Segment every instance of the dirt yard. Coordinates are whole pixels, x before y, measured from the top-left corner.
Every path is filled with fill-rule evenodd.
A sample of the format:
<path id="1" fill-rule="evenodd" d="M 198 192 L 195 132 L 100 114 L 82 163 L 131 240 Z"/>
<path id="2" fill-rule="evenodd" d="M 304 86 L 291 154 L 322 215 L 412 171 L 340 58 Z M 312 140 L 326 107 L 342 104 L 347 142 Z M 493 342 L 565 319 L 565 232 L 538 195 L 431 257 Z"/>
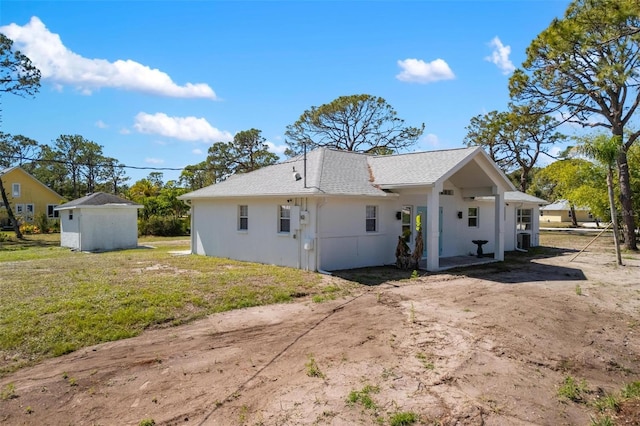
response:
<path id="1" fill-rule="evenodd" d="M 542 251 L 531 260 L 511 259 L 502 264 L 395 281 L 392 268 L 350 271 L 326 278 L 328 284 L 347 279 L 364 284 L 348 297 L 322 303 L 302 302 L 241 310 L 215 315 L 185 326 L 147 331 L 139 337 L 90 347 L 19 371 L 0 380 L 0 390 L 12 384 L 16 397 L 0 400 L 0 423 L 12 425 L 293 425 L 408 424 L 412 416 L 417 424 L 450 425 L 587 425 L 599 415 L 591 402 L 607 394 L 617 394 L 624 385 L 640 379 L 640 254 L 624 254 L 625 267 L 617 267 L 610 241 L 600 241 L 571 263 L 569 259 L 591 239 L 544 234 L 542 244 L 558 249 Z M 568 375 L 585 384 L 582 403 L 558 397 L 558 390 Z M 614 424 L 640 425 L 640 404 L 622 403 Z"/>

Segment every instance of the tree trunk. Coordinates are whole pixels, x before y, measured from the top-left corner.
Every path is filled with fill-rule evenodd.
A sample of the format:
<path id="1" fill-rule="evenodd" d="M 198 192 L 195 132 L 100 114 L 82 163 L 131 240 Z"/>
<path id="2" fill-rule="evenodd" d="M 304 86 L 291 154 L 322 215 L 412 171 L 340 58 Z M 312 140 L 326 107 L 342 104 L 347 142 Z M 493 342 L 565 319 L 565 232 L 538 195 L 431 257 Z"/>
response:
<path id="1" fill-rule="evenodd" d="M 622 266 L 622 261 L 621 257 L 619 237 L 618 232 L 619 232 L 618 227 L 619 228 L 617 220 L 617 214 L 615 205 L 615 201 L 613 185 L 612 167 L 610 165 L 607 169 L 607 174 L 606 178 L 607 182 L 608 195 L 610 207 L 611 220 L 613 225 L 613 233 L 615 248 L 617 259 L 617 264 Z"/>
<path id="2" fill-rule="evenodd" d="M 575 208 L 573 204 L 570 204 L 570 211 L 572 226 L 574 227 L 578 227 L 578 224 L 576 215 Z"/>
<path id="3" fill-rule="evenodd" d="M 0 177 L 0 190 L 3 202 L 7 210 L 8 215 L 11 223 L 15 232 L 17 239 L 23 239 L 23 236 L 19 228 L 19 223 L 15 217 L 11 207 L 8 200 L 2 179 Z"/>
<path id="4" fill-rule="evenodd" d="M 620 200 L 622 208 L 622 215 L 625 245 L 628 250 L 638 250 L 636 241 L 635 228 L 635 219 L 633 209 L 629 170 L 627 159 L 627 153 L 623 149 L 618 156 L 617 162 L 620 190 Z"/>

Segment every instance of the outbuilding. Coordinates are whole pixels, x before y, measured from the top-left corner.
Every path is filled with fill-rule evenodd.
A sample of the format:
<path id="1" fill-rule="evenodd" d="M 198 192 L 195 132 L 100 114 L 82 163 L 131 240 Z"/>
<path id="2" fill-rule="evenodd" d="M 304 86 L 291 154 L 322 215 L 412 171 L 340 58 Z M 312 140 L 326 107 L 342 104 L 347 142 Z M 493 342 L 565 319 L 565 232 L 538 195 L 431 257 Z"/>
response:
<path id="1" fill-rule="evenodd" d="M 56 207 L 60 218 L 61 246 L 80 251 L 106 251 L 138 247 L 137 210 L 143 206 L 115 195 L 101 192 L 96 192 L 61 205 Z"/>

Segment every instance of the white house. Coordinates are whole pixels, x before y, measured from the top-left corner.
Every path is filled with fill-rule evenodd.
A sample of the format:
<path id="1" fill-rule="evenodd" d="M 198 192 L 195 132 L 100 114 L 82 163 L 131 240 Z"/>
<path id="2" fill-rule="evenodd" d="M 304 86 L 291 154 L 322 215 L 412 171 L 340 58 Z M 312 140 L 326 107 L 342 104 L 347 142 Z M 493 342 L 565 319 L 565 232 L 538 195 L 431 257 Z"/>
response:
<path id="1" fill-rule="evenodd" d="M 143 206 L 111 194 L 97 192 L 55 207 L 60 216 L 61 246 L 71 248 L 80 251 L 105 251 L 138 247 L 137 210 Z"/>
<path id="2" fill-rule="evenodd" d="M 545 201 L 515 192 L 512 184 L 480 147 L 438 151 L 380 156 L 321 148 L 300 156 L 185 194 L 179 198 L 191 205 L 191 253 L 322 271 L 326 271 L 395 263 L 395 251 L 399 235 L 408 234 L 408 244 L 413 250 L 417 223 L 421 223 L 424 245 L 422 256 L 427 270 L 440 271 L 440 258 L 476 254 L 477 247 L 472 240 L 488 240 L 482 250 L 503 261 L 505 250 L 515 250 L 520 234 L 527 234 L 529 246 L 538 243 L 538 205 Z"/>

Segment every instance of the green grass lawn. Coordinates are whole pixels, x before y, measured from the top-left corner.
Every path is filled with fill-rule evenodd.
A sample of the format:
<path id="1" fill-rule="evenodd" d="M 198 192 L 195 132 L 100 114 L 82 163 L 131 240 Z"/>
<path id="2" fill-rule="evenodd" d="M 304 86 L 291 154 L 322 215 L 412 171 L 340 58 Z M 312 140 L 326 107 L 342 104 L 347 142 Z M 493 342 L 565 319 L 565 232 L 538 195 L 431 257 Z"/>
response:
<path id="1" fill-rule="evenodd" d="M 179 256 L 169 252 L 189 249 L 188 239 L 140 239 L 140 244 L 154 247 L 94 254 L 73 252 L 59 246 L 59 235 L 29 235 L 25 241 L 7 240 L 0 242 L 0 376 L 48 357 L 61 355 L 89 345 L 134 336 L 151 327 L 180 324 L 212 313 L 252 306 L 284 302 L 308 295 L 324 294 L 320 275 L 295 269 L 193 255 Z"/>

